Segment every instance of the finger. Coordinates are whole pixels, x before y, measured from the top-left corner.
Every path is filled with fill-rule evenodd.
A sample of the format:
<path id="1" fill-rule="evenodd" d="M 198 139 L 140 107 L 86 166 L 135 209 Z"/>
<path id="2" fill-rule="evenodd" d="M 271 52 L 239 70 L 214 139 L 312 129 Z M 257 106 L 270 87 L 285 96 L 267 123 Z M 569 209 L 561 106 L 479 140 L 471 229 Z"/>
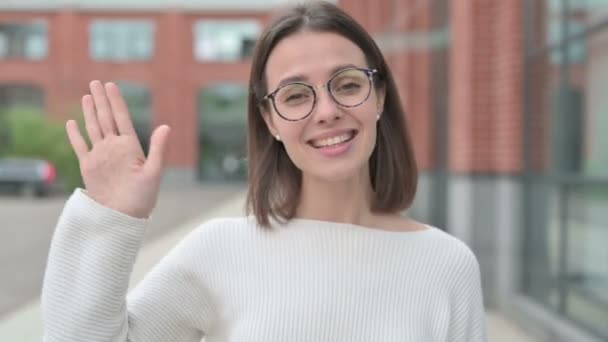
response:
<path id="1" fill-rule="evenodd" d="M 109 135 L 116 135 L 117 131 L 116 126 L 110 105 L 108 101 L 106 93 L 104 88 L 101 82 L 97 80 L 91 82 L 90 87 L 91 92 L 95 106 L 96 110 L 97 117 L 101 128 L 102 134 L 105 137 Z"/>
<path id="2" fill-rule="evenodd" d="M 81 134 L 79 128 L 77 124 L 74 120 L 69 120 L 66 124 L 66 129 L 69 141 L 75 153 L 79 160 L 89 151 L 88 146 Z"/>
<path id="3" fill-rule="evenodd" d="M 150 145 L 148 156 L 145 167 L 152 171 L 157 172 L 161 170 L 164 164 L 165 155 L 167 151 L 168 139 L 170 131 L 170 127 L 166 125 L 162 125 L 155 129 L 151 136 Z"/>
<path id="4" fill-rule="evenodd" d="M 92 144 L 94 144 L 102 140 L 103 138 L 97 117 L 95 112 L 95 108 L 92 97 L 89 95 L 85 95 L 82 99 L 82 107 L 85 119 L 85 126 L 90 139 Z"/>
<path id="5" fill-rule="evenodd" d="M 105 88 L 113 114 L 114 114 L 114 120 L 116 124 L 119 134 L 124 135 L 136 135 L 135 130 L 129 113 L 128 108 L 121 94 L 119 89 L 116 84 L 110 82 L 105 84 Z"/>

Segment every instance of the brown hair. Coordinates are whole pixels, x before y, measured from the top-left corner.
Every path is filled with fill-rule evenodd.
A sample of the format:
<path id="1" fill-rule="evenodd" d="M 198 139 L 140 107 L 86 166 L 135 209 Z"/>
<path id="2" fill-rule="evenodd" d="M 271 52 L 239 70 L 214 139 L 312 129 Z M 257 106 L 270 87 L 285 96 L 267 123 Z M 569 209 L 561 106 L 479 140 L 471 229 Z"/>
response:
<path id="1" fill-rule="evenodd" d="M 255 216 L 257 223 L 263 227 L 269 228 L 271 219 L 285 221 L 294 217 L 299 202 L 302 179 L 301 171 L 291 161 L 282 144 L 276 141 L 269 131 L 262 116 L 262 110 L 269 110 L 267 101 L 263 99 L 267 92 L 265 69 L 268 57 L 278 42 L 292 34 L 306 30 L 314 32 L 330 32 L 338 34 L 350 40 L 364 52 L 369 67 L 379 69 L 376 86 L 383 87 L 386 91 L 383 113 L 378 125 L 376 144 L 369 161 L 371 183 L 375 194 L 370 209 L 375 212 L 393 213 L 409 208 L 415 195 L 417 183 L 417 168 L 403 111 L 398 92 L 391 73 L 378 47 L 364 28 L 342 10 L 329 2 L 318 1 L 294 6 L 277 18 L 265 29 L 256 45 L 253 57 L 249 83 L 247 143 L 248 178 L 247 213 Z"/>

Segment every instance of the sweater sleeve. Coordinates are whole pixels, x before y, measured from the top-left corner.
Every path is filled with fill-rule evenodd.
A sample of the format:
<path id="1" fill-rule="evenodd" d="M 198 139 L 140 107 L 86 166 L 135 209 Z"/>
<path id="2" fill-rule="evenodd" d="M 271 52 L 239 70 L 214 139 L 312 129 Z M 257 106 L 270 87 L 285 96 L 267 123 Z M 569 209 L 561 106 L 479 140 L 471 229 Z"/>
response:
<path id="1" fill-rule="evenodd" d="M 452 295 L 450 327 L 449 328 L 449 342 L 483 342 L 487 341 L 487 335 L 480 272 L 478 261 L 472 251 L 467 246 L 459 261 L 456 272 L 457 278 L 454 284 Z"/>
<path id="2" fill-rule="evenodd" d="M 127 297 L 130 275 L 145 232 L 146 220 L 131 217 L 105 207 L 95 202 L 79 189 L 69 199 L 59 220 L 51 245 L 43 286 L 41 301 L 45 342 L 99 341 L 112 342 L 144 342 L 162 341 L 199 342 L 209 321 L 211 308 L 196 277 L 188 260 L 193 252 L 195 240 L 186 238 L 167 255 L 161 261 Z"/>

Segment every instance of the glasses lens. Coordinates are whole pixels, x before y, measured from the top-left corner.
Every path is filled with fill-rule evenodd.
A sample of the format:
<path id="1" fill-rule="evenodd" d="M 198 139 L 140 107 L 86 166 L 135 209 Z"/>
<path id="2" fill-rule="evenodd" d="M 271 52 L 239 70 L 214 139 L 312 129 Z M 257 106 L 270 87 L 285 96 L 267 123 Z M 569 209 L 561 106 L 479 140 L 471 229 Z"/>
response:
<path id="1" fill-rule="evenodd" d="M 314 95 L 313 91 L 310 87 L 303 84 L 294 84 L 290 84 L 283 87 L 275 94 L 275 102 L 276 110 L 284 117 L 290 120 L 297 120 L 302 118 L 309 114 L 314 104 Z"/>
<path id="2" fill-rule="evenodd" d="M 336 101 L 341 105 L 348 107 L 356 106 L 364 102 L 370 94 L 371 86 L 371 82 L 366 72 L 362 70 L 354 69 L 346 69 L 335 75 L 332 79 L 330 85 L 330 91 Z"/>

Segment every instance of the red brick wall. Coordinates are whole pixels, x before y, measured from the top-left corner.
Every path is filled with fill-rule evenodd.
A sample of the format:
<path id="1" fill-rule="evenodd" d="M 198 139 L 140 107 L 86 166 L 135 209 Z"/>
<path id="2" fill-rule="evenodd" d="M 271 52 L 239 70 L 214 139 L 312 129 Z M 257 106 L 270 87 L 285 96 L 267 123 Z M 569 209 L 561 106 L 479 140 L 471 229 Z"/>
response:
<path id="1" fill-rule="evenodd" d="M 414 47 L 405 52 L 410 84 L 406 88 L 405 96 L 406 100 L 407 119 L 409 124 L 414 148 L 417 158 L 419 168 L 425 170 L 432 167 L 433 135 L 433 126 L 431 108 L 432 95 L 431 82 L 431 59 L 432 51 L 428 49 L 422 49 Z M 418 35 L 422 33 L 431 31 L 431 10 L 432 2 L 424 2 L 413 0 L 409 0 L 407 14 L 402 20 L 405 20 L 405 29 Z"/>
<path id="2" fill-rule="evenodd" d="M 60 75 L 60 70 L 51 67 L 61 56 L 49 46 L 48 58 L 42 61 L 29 62 L 18 60 L 7 60 L 0 62 L 0 83 L 23 84 L 32 85 L 40 87 L 44 90 L 45 100 L 48 108 L 61 92 L 59 87 L 53 87 L 54 80 Z M 51 36 L 57 35 L 58 30 L 56 28 L 57 16 L 49 13 L 23 13 L 19 12 L 17 13 L 0 13 L 0 21 L 16 22 L 33 20 L 42 18 L 47 20 L 48 34 Z"/>
<path id="3" fill-rule="evenodd" d="M 521 170 L 522 100 L 522 73 L 523 43 L 521 39 L 522 33 L 522 11 L 520 2 L 472 0 L 468 1 L 451 2 L 451 27 L 452 31 L 450 77 L 450 110 L 449 163 L 451 171 L 463 173 L 514 173 Z"/>
<path id="4" fill-rule="evenodd" d="M 52 117 L 62 120 L 72 113 L 80 113 L 80 99 L 87 91 L 89 82 L 95 78 L 103 81 L 126 80 L 133 81 L 147 86 L 152 95 L 152 127 L 165 122 L 170 124 L 178 134 L 172 135 L 168 161 L 169 166 L 195 167 L 198 157 L 198 112 L 197 95 L 201 88 L 217 82 L 231 81 L 247 83 L 249 71 L 249 61 L 238 63 L 200 63 L 195 61 L 193 53 L 193 23 L 200 18 L 257 18 L 263 26 L 268 19 L 266 15 L 247 13 L 206 13 L 155 12 L 149 13 L 75 12 L 68 9 L 57 12 L 28 13 L 10 12 L 0 13 L 0 21 L 15 22 L 38 18 L 47 20 L 49 41 L 48 58 L 39 62 L 17 61 L 4 61 L 0 63 L 0 84 L 26 83 L 39 86 L 45 94 L 45 109 Z M 90 21 L 97 18 L 145 18 L 156 22 L 154 52 L 152 60 L 136 63 L 100 63 L 90 59 L 88 41 Z"/>
<path id="5" fill-rule="evenodd" d="M 59 119 L 78 111 L 79 98 L 87 91 L 88 82 L 93 79 L 112 80 L 129 80 L 145 84 L 152 93 L 153 126 L 163 123 L 171 124 L 179 134 L 173 135 L 168 160 L 170 166 L 195 167 L 198 158 L 197 125 L 197 94 L 202 87 L 224 81 L 247 82 L 250 63 L 224 64 L 195 62 L 192 51 L 193 22 L 202 17 L 225 18 L 257 18 L 265 25 L 268 16 L 248 13 L 213 14 L 172 12 L 130 14 L 63 11 L 57 12 L 25 13 L 0 13 L 0 20 L 13 21 L 41 18 L 48 20 L 49 34 L 49 58 L 40 62 L 9 61 L 0 63 L 0 83 L 27 83 L 40 86 L 45 94 L 47 112 Z M 452 172 L 475 173 L 513 173 L 521 170 L 522 113 L 522 3 L 515 1 L 449 1 L 451 34 L 449 72 L 449 136 L 448 145 L 449 167 Z M 431 74 L 431 51 L 402 46 L 397 50 L 387 52 L 386 57 L 393 72 L 404 105 L 416 155 L 421 170 L 433 169 L 435 133 L 432 111 L 433 92 Z M 147 18 L 156 21 L 155 53 L 151 61 L 140 63 L 98 63 L 90 60 L 88 53 L 88 26 L 91 19 L 100 18 Z M 413 0 L 342 0 L 338 3 L 375 35 L 388 32 L 400 34 L 427 32 L 431 29 L 431 17 L 433 2 Z"/>
<path id="6" fill-rule="evenodd" d="M 414 149 L 418 164 L 421 169 L 427 169 L 431 167 L 432 150 L 431 129 L 431 106 L 432 92 L 430 88 L 431 82 L 430 55 L 432 51 L 418 50 L 410 50 L 401 43 L 398 49 L 391 49 L 385 50 L 385 56 L 395 79 L 406 114 Z M 379 36 L 390 34 L 394 36 L 403 36 L 409 32 L 419 32 L 428 31 L 431 23 L 431 10 L 432 2 L 422 2 L 415 0 L 383 0 L 377 1 L 355 0 L 341 0 L 340 6 L 362 24 L 372 35 Z"/>
<path id="7" fill-rule="evenodd" d="M 523 107 L 522 95 L 523 75 L 523 10 L 519 2 L 507 1 L 493 2 L 494 10 L 495 25 L 493 41 L 495 54 L 492 58 L 492 87 L 493 93 L 491 106 L 497 111 L 492 124 L 493 139 L 491 161 L 491 171 L 505 173 L 514 173 L 522 170 L 523 162 L 522 157 L 523 123 L 522 117 Z"/>
<path id="8" fill-rule="evenodd" d="M 472 0 L 468 1 L 449 1 L 451 38 L 449 57 L 449 88 L 448 143 L 445 147 L 433 145 L 441 140 L 436 138 L 438 124 L 433 121 L 433 99 L 434 93 L 431 69 L 432 48 L 421 49 L 405 45 L 386 54 L 401 94 L 420 170 L 434 169 L 436 157 L 433 152 L 447 147 L 450 171 L 460 173 L 516 173 L 522 169 L 522 100 L 523 66 L 522 14 L 521 2 L 499 1 Z M 432 31 L 432 20 L 433 2 L 410 0 L 385 0 L 377 2 L 367 1 L 367 7 L 361 6 L 362 0 L 344 0 L 339 3 L 375 35 L 390 32 L 404 37 L 408 34 L 418 34 Z"/>

